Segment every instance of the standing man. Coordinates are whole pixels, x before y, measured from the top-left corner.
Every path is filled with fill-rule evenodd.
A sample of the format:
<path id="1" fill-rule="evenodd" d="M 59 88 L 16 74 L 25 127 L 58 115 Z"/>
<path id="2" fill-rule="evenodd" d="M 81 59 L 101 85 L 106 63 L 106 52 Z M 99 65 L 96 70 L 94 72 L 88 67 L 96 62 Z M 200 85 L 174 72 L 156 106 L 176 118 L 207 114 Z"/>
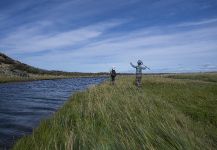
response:
<path id="1" fill-rule="evenodd" d="M 115 78 L 117 74 L 116 75 L 115 67 L 113 65 L 111 72 L 110 70 L 111 82 L 113 86 L 115 83 Z"/>
<path id="2" fill-rule="evenodd" d="M 134 68 L 136 68 L 136 84 L 139 88 L 141 86 L 142 74 L 142 70 L 149 69 L 150 70 L 147 66 L 143 66 L 143 62 L 140 60 L 138 60 L 137 63 L 139 65 L 136 66 L 132 64 L 132 62 L 129 64 Z"/>

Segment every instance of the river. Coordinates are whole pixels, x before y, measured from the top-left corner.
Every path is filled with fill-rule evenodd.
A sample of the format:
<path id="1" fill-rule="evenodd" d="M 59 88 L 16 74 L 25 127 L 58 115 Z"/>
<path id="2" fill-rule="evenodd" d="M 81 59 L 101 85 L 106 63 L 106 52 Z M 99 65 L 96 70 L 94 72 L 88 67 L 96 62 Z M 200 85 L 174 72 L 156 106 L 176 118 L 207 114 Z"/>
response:
<path id="1" fill-rule="evenodd" d="M 28 82 L 12 83 L 0 84 L 0 149 L 7 149 L 11 148 L 18 138 L 32 133 L 33 129 L 39 125 L 40 121 L 49 117 L 57 111 L 69 98 L 72 94 L 78 91 L 84 90 L 93 85 L 102 83 L 107 78 L 101 78 L 77 78 L 67 79 L 49 80 L 45 80 Z"/>

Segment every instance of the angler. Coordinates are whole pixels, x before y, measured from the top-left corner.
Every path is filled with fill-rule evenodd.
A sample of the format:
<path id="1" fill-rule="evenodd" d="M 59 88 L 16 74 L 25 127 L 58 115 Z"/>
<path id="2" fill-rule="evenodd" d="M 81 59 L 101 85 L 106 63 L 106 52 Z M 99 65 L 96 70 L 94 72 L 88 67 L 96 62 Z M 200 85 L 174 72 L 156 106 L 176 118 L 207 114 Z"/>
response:
<path id="1" fill-rule="evenodd" d="M 137 63 L 139 65 L 136 66 L 132 64 L 132 62 L 129 64 L 134 68 L 136 68 L 136 84 L 139 88 L 141 86 L 142 74 L 142 70 L 149 69 L 150 71 L 150 68 L 142 64 L 144 63 L 140 60 L 138 60 Z"/>

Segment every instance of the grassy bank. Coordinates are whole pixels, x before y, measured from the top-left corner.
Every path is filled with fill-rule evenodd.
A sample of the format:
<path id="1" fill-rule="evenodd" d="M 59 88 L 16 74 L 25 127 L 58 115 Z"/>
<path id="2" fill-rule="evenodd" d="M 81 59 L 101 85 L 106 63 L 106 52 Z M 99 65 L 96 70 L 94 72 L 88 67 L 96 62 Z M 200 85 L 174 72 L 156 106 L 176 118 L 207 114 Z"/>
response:
<path id="1" fill-rule="evenodd" d="M 49 120 L 42 121 L 39 127 L 35 129 L 32 135 L 25 137 L 18 141 L 14 147 L 15 150 L 40 149 L 122 149 L 213 149 L 217 149 L 217 86 L 216 82 L 200 80 L 190 80 L 192 78 L 178 79 L 162 76 L 147 76 L 143 78 L 143 86 L 139 89 L 133 85 L 134 77 L 119 77 L 115 86 L 112 86 L 107 83 L 91 88 L 84 92 L 77 93 Z M 217 80 L 217 74 L 211 77 Z"/>
<path id="2" fill-rule="evenodd" d="M 182 74 L 170 75 L 166 75 L 167 77 L 177 79 L 188 79 L 193 80 L 206 81 L 213 82 L 217 82 L 217 73 L 194 73 L 190 74 Z"/>
<path id="3" fill-rule="evenodd" d="M 71 75 L 69 76 L 68 74 L 67 76 L 61 75 L 49 75 L 43 74 L 45 75 L 31 75 L 30 77 L 26 77 L 10 76 L 1 76 L 0 74 L 0 84 L 2 83 L 17 82 L 33 81 L 38 80 L 48 80 L 63 79 L 71 78 L 84 77 L 99 77 L 100 75 L 74 75 L 75 76 Z"/>
<path id="4" fill-rule="evenodd" d="M 56 79 L 69 78 L 73 78 L 69 76 L 61 76 L 45 75 L 36 75 L 38 76 L 26 77 L 10 76 L 0 76 L 0 83 L 16 82 L 32 81 L 37 80 L 49 80 Z"/>

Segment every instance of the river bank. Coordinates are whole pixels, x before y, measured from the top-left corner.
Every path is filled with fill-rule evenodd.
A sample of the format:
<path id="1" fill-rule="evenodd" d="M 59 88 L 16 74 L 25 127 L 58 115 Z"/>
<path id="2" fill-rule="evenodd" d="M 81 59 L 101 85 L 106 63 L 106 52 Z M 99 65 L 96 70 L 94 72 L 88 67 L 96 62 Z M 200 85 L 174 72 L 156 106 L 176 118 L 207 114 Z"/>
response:
<path id="1" fill-rule="evenodd" d="M 212 79 L 207 81 L 200 77 L 195 80 L 190 77 L 185 76 L 181 80 L 179 75 L 177 79 L 173 76 L 145 76 L 143 79 L 143 86 L 139 89 L 134 86 L 134 77 L 119 77 L 115 86 L 111 86 L 108 82 L 102 84 L 88 89 L 87 91 L 74 94 L 70 99 L 54 116 L 49 119 L 42 121 L 39 127 L 34 130 L 32 135 L 25 137 L 18 141 L 14 147 L 15 150 L 42 149 L 133 149 L 216 149 L 217 147 L 217 93 L 216 74 L 211 76 L 206 73 L 207 78 Z"/>
<path id="2" fill-rule="evenodd" d="M 104 72 L 98 73 L 94 73 L 70 72 L 58 71 L 52 70 L 48 70 L 42 69 L 26 64 L 23 63 L 13 59 L 6 55 L 0 52 L 0 83 L 17 82 L 31 81 L 40 80 L 47 80 L 62 79 L 84 77 L 98 77 L 110 75 L 107 73 L 102 73 Z"/>
<path id="3" fill-rule="evenodd" d="M 36 76 L 26 77 L 21 77 L 11 76 L 13 77 L 7 76 L 0 76 L 0 84 L 5 83 L 21 82 L 35 81 L 42 80 L 53 80 L 62 79 L 77 78 L 82 78 L 97 77 L 105 77 L 107 76 L 97 75 L 88 75 L 84 76 L 86 75 L 78 76 L 77 75 L 71 76 L 67 76 L 61 75 L 57 76 L 53 75 L 34 75 Z"/>

